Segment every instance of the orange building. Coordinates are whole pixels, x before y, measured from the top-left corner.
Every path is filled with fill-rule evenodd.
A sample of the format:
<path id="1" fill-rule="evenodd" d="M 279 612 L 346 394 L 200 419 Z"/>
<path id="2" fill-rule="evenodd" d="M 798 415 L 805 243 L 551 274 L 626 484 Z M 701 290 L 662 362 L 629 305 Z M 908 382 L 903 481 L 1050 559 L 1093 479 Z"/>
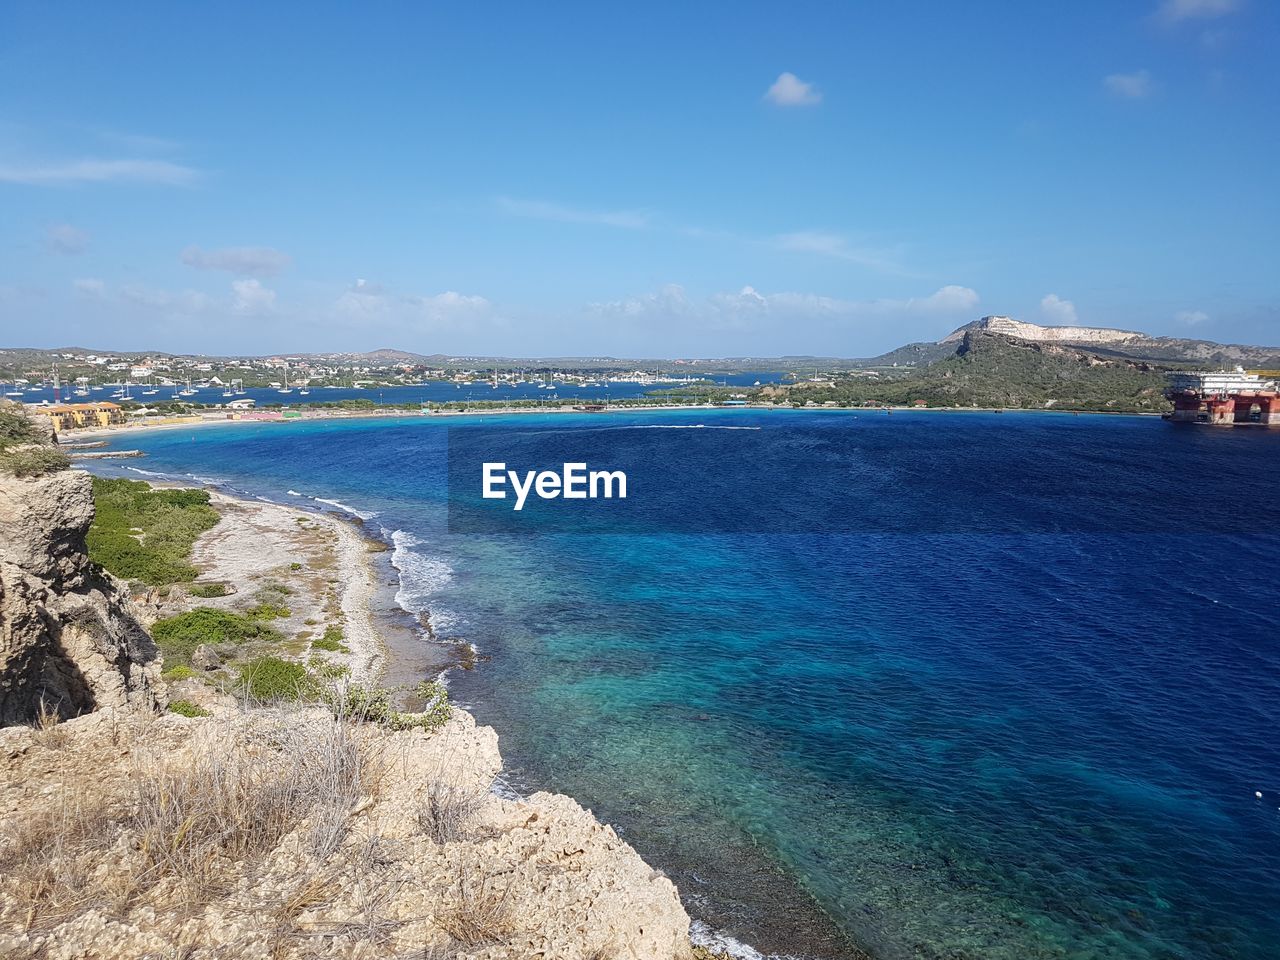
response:
<path id="1" fill-rule="evenodd" d="M 36 408 L 34 412 L 47 416 L 52 420 L 55 432 L 87 427 L 98 427 L 126 423 L 125 413 L 119 405 L 109 402 L 96 403 L 82 403 L 60 404 Z"/>

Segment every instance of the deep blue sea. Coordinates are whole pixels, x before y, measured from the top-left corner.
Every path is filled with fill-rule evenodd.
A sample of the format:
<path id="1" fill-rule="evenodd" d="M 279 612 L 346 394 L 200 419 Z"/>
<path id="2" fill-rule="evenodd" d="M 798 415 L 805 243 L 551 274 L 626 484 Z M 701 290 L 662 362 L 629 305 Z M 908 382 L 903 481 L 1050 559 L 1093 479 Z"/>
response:
<path id="1" fill-rule="evenodd" d="M 1280 431 L 1181 427 L 1150 418 L 1036 414 L 698 411 L 237 425 L 128 434 L 117 443 L 147 451 L 146 460 L 95 463 L 95 472 L 189 476 L 281 502 L 323 508 L 318 497 L 358 510 L 394 545 L 401 606 L 430 616 L 439 636 L 466 638 L 488 659 L 448 677 L 453 696 L 498 729 L 516 788 L 566 791 L 615 825 L 649 861 L 674 876 L 695 919 L 768 953 L 826 957 L 1171 960 L 1280 958 Z M 457 458 L 473 449 L 478 445 L 519 464 L 550 453 L 629 470 L 628 501 L 531 502 L 519 516 L 500 500 L 480 503 Z"/>

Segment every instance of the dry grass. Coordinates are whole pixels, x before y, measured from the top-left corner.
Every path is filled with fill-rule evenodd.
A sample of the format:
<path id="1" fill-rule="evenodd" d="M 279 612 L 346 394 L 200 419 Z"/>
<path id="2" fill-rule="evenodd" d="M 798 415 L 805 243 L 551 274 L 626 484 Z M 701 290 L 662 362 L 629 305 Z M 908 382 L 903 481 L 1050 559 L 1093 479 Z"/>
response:
<path id="1" fill-rule="evenodd" d="M 26 909 L 22 924 L 27 930 L 47 928 L 93 905 L 106 905 L 128 900 L 131 886 L 118 877 L 116 885 L 92 882 L 98 855 L 110 848 L 118 837 L 124 812 L 118 807 L 108 804 L 90 805 L 75 796 L 64 794 L 48 806 L 31 811 L 19 826 L 0 835 L 0 874 L 6 887 Z"/>
<path id="2" fill-rule="evenodd" d="M 425 835 L 438 844 L 443 844 L 470 839 L 474 834 L 475 820 L 487 796 L 485 792 L 462 788 L 435 778 L 428 784 L 418 806 L 416 817 L 419 827 Z"/>
<path id="3" fill-rule="evenodd" d="M 340 845 L 347 830 L 349 812 L 361 794 L 365 781 L 365 759 L 348 723 L 340 719 L 332 722 L 283 712 L 254 732 L 246 744 L 233 737 L 207 737 L 191 764 L 179 770 L 165 765 L 139 772 L 136 810 L 132 819 L 152 881 L 171 876 L 181 881 L 188 894 L 201 900 L 225 882 L 228 865 L 250 865 L 275 848 L 283 837 L 308 821 L 304 844 L 312 855 L 323 861 Z"/>
<path id="4" fill-rule="evenodd" d="M 491 873 L 464 860 L 455 865 L 455 880 L 450 906 L 435 917 L 435 924 L 457 942 L 467 947 L 477 947 L 507 943 L 516 932 L 510 900 L 511 883 L 509 876 L 504 879 L 503 873 Z"/>
<path id="5" fill-rule="evenodd" d="M 36 743 L 49 749 L 60 749 L 68 742 L 68 735 L 65 728 L 61 726 L 62 717 L 60 712 L 42 697 L 38 705 L 36 717 L 33 726 L 35 732 L 33 738 Z"/>
<path id="6" fill-rule="evenodd" d="M 180 764 L 146 746 L 146 725 L 131 729 L 135 765 L 132 790 L 106 799 L 93 790 L 68 786 L 44 804 L 10 820 L 0 836 L 0 890 L 18 900 L 23 930 L 43 930 L 94 908 L 120 916 L 139 903 L 197 909 L 245 876 L 288 835 L 299 830 L 300 850 L 311 858 L 292 897 L 280 906 L 280 927 L 306 908 L 334 878 L 314 879 L 347 835 L 353 811 L 366 789 L 376 789 L 373 767 L 348 721 L 295 711 L 269 713 L 243 730 L 210 725 Z M 70 733 L 46 717 L 34 736 L 70 738 Z"/>

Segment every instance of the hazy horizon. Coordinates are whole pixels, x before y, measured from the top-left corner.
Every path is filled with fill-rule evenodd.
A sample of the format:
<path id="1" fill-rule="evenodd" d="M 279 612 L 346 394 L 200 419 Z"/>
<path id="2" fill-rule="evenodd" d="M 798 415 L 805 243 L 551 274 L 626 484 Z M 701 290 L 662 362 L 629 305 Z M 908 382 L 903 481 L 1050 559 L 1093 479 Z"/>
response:
<path id="1" fill-rule="evenodd" d="M 288 8 L 9 3 L 0 13 L 0 206 L 0 338 L 10 344 L 217 354 L 360 351 L 386 346 L 427 355 L 676 357 L 873 356 L 909 342 L 934 340 L 984 314 L 1246 344 L 1275 343 L 1280 304 L 1274 267 L 1280 203 L 1272 161 L 1279 152 L 1280 8 L 1250 0 L 1153 0 L 1129 6 L 1092 2 L 1056 9 L 914 1 L 885 11 L 819 5 L 614 9 L 572 4 L 546 8 L 460 9 L 309 9 L 304 24 Z"/>

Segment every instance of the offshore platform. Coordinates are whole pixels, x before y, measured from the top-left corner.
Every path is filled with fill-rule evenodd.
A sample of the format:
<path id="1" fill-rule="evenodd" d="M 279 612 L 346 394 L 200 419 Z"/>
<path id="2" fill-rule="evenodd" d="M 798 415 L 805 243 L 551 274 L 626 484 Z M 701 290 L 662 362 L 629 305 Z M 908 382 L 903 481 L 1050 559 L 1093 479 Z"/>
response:
<path id="1" fill-rule="evenodd" d="M 1232 371 L 1208 372 L 1173 372 L 1167 375 L 1170 382 L 1165 396 L 1174 403 L 1174 411 L 1167 417 L 1174 422 L 1203 423 L 1220 426 L 1253 425 L 1280 426 L 1280 396 L 1275 379 L 1268 379 L 1266 374 L 1246 372 L 1243 368 L 1237 367 Z"/>

